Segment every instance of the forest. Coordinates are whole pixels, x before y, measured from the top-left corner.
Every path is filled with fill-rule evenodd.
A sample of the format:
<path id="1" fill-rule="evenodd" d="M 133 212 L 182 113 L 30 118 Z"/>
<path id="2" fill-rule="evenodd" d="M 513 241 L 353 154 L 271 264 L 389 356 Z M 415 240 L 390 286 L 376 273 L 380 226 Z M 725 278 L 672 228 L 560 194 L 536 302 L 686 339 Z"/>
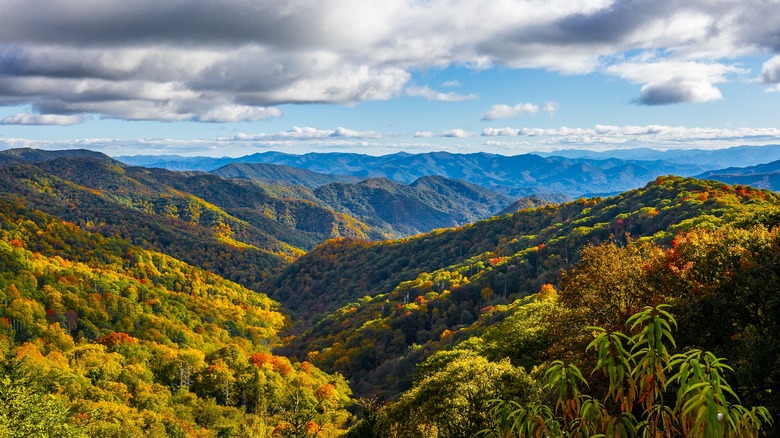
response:
<path id="1" fill-rule="evenodd" d="M 780 194 L 746 186 L 668 176 L 616 196 L 529 207 L 473 223 L 395 240 L 375 240 L 380 234 L 358 218 L 273 191 L 250 181 L 236 182 L 209 175 L 125 167 L 97 158 L 58 159 L 0 166 L 0 405 L 0 436 L 321 437 L 742 436 L 779 436 L 774 425 L 780 412 Z"/>

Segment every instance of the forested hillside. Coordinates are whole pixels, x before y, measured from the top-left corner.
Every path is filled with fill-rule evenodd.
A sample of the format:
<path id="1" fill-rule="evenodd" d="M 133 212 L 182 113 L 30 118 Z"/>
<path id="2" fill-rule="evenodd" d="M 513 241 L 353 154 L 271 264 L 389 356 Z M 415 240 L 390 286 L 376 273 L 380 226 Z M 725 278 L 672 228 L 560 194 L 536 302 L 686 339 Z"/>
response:
<path id="1" fill-rule="evenodd" d="M 0 330 L 0 371 L 12 380 L 0 380 L 0 397 L 5 408 L 0 420 L 0 434 L 19 433 L 28 436 L 228 436 L 287 431 L 320 430 L 323 436 L 333 436 L 350 416 L 344 409 L 350 402 L 350 390 L 339 376 L 327 375 L 308 363 L 293 362 L 270 351 L 279 343 L 277 333 L 286 322 L 273 301 L 209 272 L 186 264 L 161 253 L 135 246 L 125 239 L 101 236 L 33 209 L 24 200 L 0 199 Z"/>
<path id="2" fill-rule="evenodd" d="M 352 217 L 306 200 L 279 197 L 263 187 L 248 181 L 228 180 L 202 173 L 183 173 L 126 166 L 103 156 L 99 158 L 82 158 L 64 157 L 32 164 L 17 164 L 0 168 L 0 195 L 21 197 L 38 209 L 106 236 L 119 236 L 145 248 L 163 252 L 186 262 L 208 269 L 250 288 L 256 289 L 263 276 L 278 269 L 288 262 L 329 237 L 352 236 L 363 238 L 378 238 L 384 236 Z"/>
<path id="3" fill-rule="evenodd" d="M 510 197 L 461 181 L 455 181 L 440 177 L 424 177 L 407 186 L 384 178 L 368 179 L 357 184 L 334 183 L 322 186 L 314 190 L 314 195 L 325 204 L 337 210 L 355 216 L 375 228 L 384 231 L 389 235 L 398 237 L 416 234 L 438 228 L 451 227 L 468 223 L 491 216 L 504 208 L 512 202 Z"/>
<path id="4" fill-rule="evenodd" d="M 636 302 L 622 309 L 605 307 L 594 310 L 611 324 L 624 319 L 643 305 L 682 299 L 687 292 L 673 289 L 650 296 L 639 290 L 647 286 L 627 280 L 622 271 L 642 270 L 644 253 L 657 254 L 686 240 L 682 237 L 697 230 L 744 229 L 775 226 L 780 218 L 778 194 L 741 186 L 725 186 L 717 182 L 667 177 L 658 179 L 643 188 L 611 198 L 587 200 L 526 210 L 463 227 L 399 241 L 369 244 L 346 240 L 331 241 L 304 256 L 267 284 L 275 296 L 312 325 L 283 350 L 348 377 L 356 394 L 391 399 L 411 388 L 420 365 L 438 351 L 446 351 L 460 344 L 491 361 L 507 357 L 528 371 L 556 357 L 579 354 L 577 349 L 587 344 L 573 343 L 564 349 L 544 327 L 557 317 L 533 314 L 538 305 L 552 312 L 558 305 L 516 300 L 539 293 L 555 296 L 567 284 L 571 308 L 581 312 L 589 300 L 573 301 L 590 287 L 602 288 L 605 282 L 622 281 L 621 289 Z M 571 274 L 562 280 L 560 273 L 577 265 L 582 250 L 605 242 L 616 251 L 635 251 L 601 261 L 574 285 Z M 566 341 L 579 338 L 578 328 L 601 320 L 580 323 L 567 317 Z M 702 302 L 694 301 L 681 311 L 687 324 L 706 315 L 691 316 L 686 312 L 703 311 Z M 515 328 L 497 329 L 495 324 L 514 315 Z M 468 339 L 485 334 L 484 346 L 472 345 Z M 687 330 L 682 336 L 686 345 L 698 345 Z M 707 349 L 723 341 L 721 332 L 717 341 L 707 341 Z M 732 357 L 740 351 L 717 349 Z M 725 231 L 713 235 L 724 237 L 738 233 Z M 753 329 L 740 326 L 738 331 Z M 758 229 L 749 233 L 766 233 Z"/>
<path id="5" fill-rule="evenodd" d="M 428 176 L 422 177 L 408 185 L 392 181 L 386 178 L 376 178 L 361 180 L 355 177 L 319 173 L 281 165 L 246 163 L 234 163 L 215 170 L 213 174 L 228 178 L 238 178 L 261 182 L 270 185 L 267 189 L 289 197 L 307 200 L 357 218 L 375 230 L 381 232 L 387 237 L 402 237 L 430 231 L 437 228 L 453 227 L 493 216 L 512 203 L 513 198 L 461 180 L 453 180 L 439 176 Z M 545 202 L 542 198 L 538 197 L 540 203 Z"/>
<path id="6" fill-rule="evenodd" d="M 614 239 L 623 240 L 648 236 L 667 243 L 678 231 L 700 226 L 714 227 L 735 221 L 777 204 L 778 195 L 747 187 L 736 188 L 718 183 L 664 176 L 646 186 L 608 199 L 594 198 L 524 210 L 461 227 L 442 230 L 412 238 L 372 243 L 350 239 L 334 239 L 304 255 L 278 275 L 268 279 L 264 287 L 291 310 L 322 314 L 357 298 L 389 292 L 404 281 L 415 279 L 422 273 L 452 267 L 473 277 L 477 272 L 490 283 L 491 288 L 502 295 L 536 292 L 541 284 L 553 282 L 561 269 L 571 265 L 583 245 Z"/>
<path id="7" fill-rule="evenodd" d="M 444 333 L 435 352 L 415 367 L 412 388 L 381 408 L 366 402 L 366 416 L 347 436 L 395 437 L 414 436 L 437 437 L 471 436 L 480 432 L 492 437 L 523 436 L 591 436 L 600 432 L 607 436 L 634 436 L 652 432 L 656 436 L 778 436 L 775 422 L 780 412 L 778 389 L 780 302 L 776 293 L 780 284 L 780 231 L 759 225 L 745 229 L 729 226 L 718 229 L 699 229 L 678 234 L 668 246 L 636 241 L 623 246 L 612 242 L 584 248 L 580 261 L 564 275 L 558 286 L 544 285 L 538 293 L 505 305 L 487 307 L 475 324 Z M 426 345 L 409 348 L 426 351 Z M 413 311 L 410 303 L 402 311 Z M 385 375 L 393 379 L 392 368 Z"/>

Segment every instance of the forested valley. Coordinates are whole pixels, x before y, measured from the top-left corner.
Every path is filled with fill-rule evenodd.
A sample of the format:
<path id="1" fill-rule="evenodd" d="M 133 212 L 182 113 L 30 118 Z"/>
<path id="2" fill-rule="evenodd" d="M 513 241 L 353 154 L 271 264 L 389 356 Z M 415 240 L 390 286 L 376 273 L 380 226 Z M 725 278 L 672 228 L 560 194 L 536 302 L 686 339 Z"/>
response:
<path id="1" fill-rule="evenodd" d="M 387 239 L 390 227 L 350 214 L 356 210 L 317 202 L 310 189 L 270 185 L 255 180 L 127 166 L 104 157 L 74 153 L 24 154 L 0 164 L 0 406 L 0 436 L 318 437 L 743 436 L 779 436 L 780 397 L 780 195 L 764 189 L 667 175 L 619 195 L 553 203 L 543 199 L 526 201 L 519 210 L 403 238 Z M 368 188 L 410 193 L 409 189 L 374 180 Z M 435 200 L 430 179 L 425 196 Z"/>

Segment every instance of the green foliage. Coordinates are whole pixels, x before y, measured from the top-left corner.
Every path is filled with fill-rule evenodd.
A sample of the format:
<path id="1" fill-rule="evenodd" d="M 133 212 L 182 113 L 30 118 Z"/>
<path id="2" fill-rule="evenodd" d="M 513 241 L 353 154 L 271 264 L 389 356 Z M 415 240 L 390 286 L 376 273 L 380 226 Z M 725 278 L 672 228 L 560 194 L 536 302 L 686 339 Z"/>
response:
<path id="1" fill-rule="evenodd" d="M 79 418 L 74 418 L 65 400 L 60 397 L 48 394 L 45 388 L 34 377 L 29 365 L 22 360 L 14 357 L 7 342 L 0 342 L 0 408 L 0 437 L 30 436 L 54 438 L 59 437 L 65 438 L 87 436 L 85 424 L 78 424 Z"/>
<path id="2" fill-rule="evenodd" d="M 732 222 L 743 228 L 768 220 L 767 212 L 776 210 L 780 200 L 776 194 L 747 188 L 734 188 L 717 183 L 665 176 L 643 187 L 608 199 L 591 199 L 521 211 L 470 225 L 396 241 L 369 243 L 347 239 L 329 241 L 302 257 L 276 277 L 264 283 L 274 296 L 303 320 L 298 334 L 283 351 L 350 378 L 357 395 L 391 399 L 410 387 L 409 371 L 435 351 L 446 349 L 472 336 L 484 335 L 470 347 L 495 361 L 508 356 L 514 364 L 530 368 L 554 357 L 576 359 L 590 341 L 577 330 L 569 330 L 557 321 L 566 321 L 577 329 L 594 324 L 619 332 L 628 317 L 646 305 L 669 301 L 676 292 L 658 279 L 649 276 L 664 255 L 664 248 L 687 229 L 722 227 Z M 529 306 L 514 301 L 538 293 L 544 286 L 560 289 L 560 306 L 551 302 Z M 582 260 L 578 269 L 561 276 L 561 272 Z"/>
<path id="3" fill-rule="evenodd" d="M 461 437 L 469 437 L 493 423 L 488 414 L 491 400 L 510 397 L 519 402 L 526 402 L 535 399 L 533 380 L 520 368 L 515 368 L 507 361 L 493 362 L 474 354 L 464 354 L 452 360 L 445 361 L 446 365 L 430 370 L 424 378 L 411 390 L 402 395 L 398 402 L 387 408 L 388 424 L 388 432 L 385 436 L 396 437 L 416 436 L 428 438 Z M 436 360 L 436 354 L 428 360 Z"/>
<path id="4" fill-rule="evenodd" d="M 597 350 L 598 359 L 592 373 L 600 372 L 609 377 L 608 387 L 601 394 L 590 396 L 583 390 L 588 384 L 577 366 L 557 361 L 551 363 L 546 373 L 544 389 L 552 392 L 555 403 L 552 407 L 532 402 L 527 404 L 500 402 L 493 407 L 491 414 L 499 427 L 483 430 L 483 435 L 505 437 L 512 436 L 525 437 L 551 433 L 561 436 L 594 436 L 703 437 L 726 436 L 754 437 L 764 433 L 764 427 L 772 424 L 772 418 L 765 407 L 746 408 L 740 405 L 738 397 L 726 381 L 724 374 L 732 369 L 711 353 L 694 350 L 670 356 L 666 344 L 676 344 L 671 332 L 677 321 L 666 311 L 667 305 L 646 308 L 628 319 L 626 324 L 631 333 L 609 333 L 604 328 L 592 327 L 585 329 L 596 334 L 589 347 Z M 669 398 L 677 399 L 674 403 L 666 403 Z"/>

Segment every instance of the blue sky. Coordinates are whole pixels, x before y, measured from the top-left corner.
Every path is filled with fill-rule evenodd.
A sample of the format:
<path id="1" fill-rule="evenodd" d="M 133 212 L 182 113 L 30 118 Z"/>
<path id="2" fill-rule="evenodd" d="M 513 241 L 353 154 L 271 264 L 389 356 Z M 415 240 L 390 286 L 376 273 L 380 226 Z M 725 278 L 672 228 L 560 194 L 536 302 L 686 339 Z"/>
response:
<path id="1" fill-rule="evenodd" d="M 49 149 L 84 147 L 116 155 L 155 154 L 234 156 L 270 150 L 298 153 L 313 151 L 345 151 L 375 154 L 440 150 L 510 154 L 563 149 L 706 148 L 780 143 L 780 4 L 770 0 L 626 0 L 383 0 L 198 0 L 190 2 L 95 0 L 6 0 L 0 3 L 0 148 L 28 146 Z"/>

